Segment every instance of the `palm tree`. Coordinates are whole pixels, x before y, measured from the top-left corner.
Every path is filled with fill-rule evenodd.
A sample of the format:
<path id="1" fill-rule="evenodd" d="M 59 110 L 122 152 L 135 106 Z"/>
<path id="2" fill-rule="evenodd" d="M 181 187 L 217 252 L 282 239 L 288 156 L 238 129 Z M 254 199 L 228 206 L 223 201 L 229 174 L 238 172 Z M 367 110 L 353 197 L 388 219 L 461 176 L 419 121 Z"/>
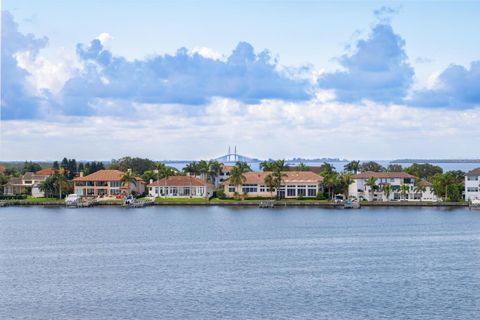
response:
<path id="1" fill-rule="evenodd" d="M 420 194 L 420 195 L 426 191 L 426 186 L 424 184 L 418 183 L 415 187 L 414 191 L 416 192 L 414 193 Z M 422 201 L 422 196 L 420 196 L 420 201 Z"/>
<path id="2" fill-rule="evenodd" d="M 190 175 L 194 175 L 195 176 L 200 174 L 199 165 L 197 162 L 193 161 L 194 162 L 189 163 L 183 168 L 183 172 L 184 172 Z"/>
<path id="3" fill-rule="evenodd" d="M 372 177 L 371 177 L 369 178 L 368 178 L 365 184 L 366 186 L 370 187 L 371 197 L 371 201 L 373 201 L 374 192 L 377 185 L 376 182 L 376 178 Z"/>
<path id="4" fill-rule="evenodd" d="M 245 177 L 241 167 L 235 166 L 231 169 L 230 174 L 228 181 L 230 185 L 231 184 L 234 185 L 236 190 L 236 194 L 238 194 L 238 186 L 242 185 L 246 180 L 246 177 Z"/>
<path id="5" fill-rule="evenodd" d="M 333 198 L 333 190 L 336 185 L 338 182 L 338 178 L 336 173 L 325 174 L 323 182 L 326 187 L 327 187 L 328 191 L 328 197 L 331 201 Z"/>
<path id="6" fill-rule="evenodd" d="M 387 201 L 388 201 L 389 197 L 391 193 L 391 185 L 387 183 L 382 185 L 382 191 Z"/>
<path id="7" fill-rule="evenodd" d="M 272 199 L 273 195 L 273 190 L 275 186 L 275 182 L 273 177 L 272 174 L 268 174 L 264 179 L 264 182 L 270 193 L 270 196 Z"/>
<path id="8" fill-rule="evenodd" d="M 275 186 L 276 192 L 276 198 L 279 199 L 280 197 L 280 193 L 279 193 L 281 185 L 282 185 L 283 181 L 283 177 L 287 176 L 280 170 L 280 167 L 276 167 L 278 168 L 274 168 L 274 170 L 271 175 L 272 175 L 273 185 Z"/>
<path id="9" fill-rule="evenodd" d="M 360 161 L 351 161 L 344 166 L 344 170 L 352 172 L 356 175 L 360 167 Z"/>
<path id="10" fill-rule="evenodd" d="M 122 183 L 122 185 L 126 185 L 129 191 L 130 187 L 130 184 L 132 184 L 136 186 L 137 182 L 136 178 L 131 171 L 132 170 L 129 170 L 123 174 L 120 180 Z"/>
<path id="11" fill-rule="evenodd" d="M 265 172 L 269 171 L 273 171 L 273 163 L 270 161 L 264 161 L 260 162 L 260 169 Z"/>
<path id="12" fill-rule="evenodd" d="M 340 176 L 340 180 L 344 186 L 344 191 L 346 199 L 348 199 L 349 195 L 349 185 L 353 183 L 352 174 L 350 173 L 344 173 Z"/>
<path id="13" fill-rule="evenodd" d="M 405 196 L 406 194 L 409 190 L 409 186 L 406 184 L 401 184 L 400 186 L 400 190 L 404 200 L 405 200 Z"/>
<path id="14" fill-rule="evenodd" d="M 221 174 L 221 172 L 223 164 L 218 161 L 214 160 L 210 160 L 208 163 L 209 172 L 208 173 L 209 178 L 212 184 L 216 184 L 215 183 L 216 178 Z"/>
<path id="15" fill-rule="evenodd" d="M 251 167 L 249 166 L 247 162 L 241 161 L 239 161 L 234 165 L 240 169 L 242 173 L 244 173 L 252 171 Z"/>

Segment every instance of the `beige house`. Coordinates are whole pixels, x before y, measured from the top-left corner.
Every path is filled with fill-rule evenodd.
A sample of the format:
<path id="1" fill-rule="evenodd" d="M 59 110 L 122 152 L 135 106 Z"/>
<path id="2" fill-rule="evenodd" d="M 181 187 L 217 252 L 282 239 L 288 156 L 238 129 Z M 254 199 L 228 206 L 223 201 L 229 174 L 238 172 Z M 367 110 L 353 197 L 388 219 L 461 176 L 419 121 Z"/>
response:
<path id="1" fill-rule="evenodd" d="M 122 195 L 127 195 L 134 194 L 138 195 L 144 193 L 145 189 L 145 182 L 140 178 L 136 176 L 136 183 L 123 184 L 121 181 L 124 172 L 117 170 L 100 170 L 84 177 L 82 172 L 79 177 L 73 179 L 74 185 L 74 193 L 81 196 L 89 196 L 94 197 L 101 196 L 114 197 Z"/>
<path id="2" fill-rule="evenodd" d="M 282 198 L 316 197 L 318 193 L 323 192 L 323 177 L 310 171 L 286 171 L 282 173 L 283 177 L 281 186 L 278 191 L 279 196 Z M 237 186 L 229 184 L 228 179 L 224 185 L 224 191 L 227 197 L 234 197 L 236 192 L 239 195 L 245 195 L 248 197 L 271 197 L 277 195 L 277 190 L 273 189 L 271 192 L 265 182 L 265 177 L 273 172 L 248 172 L 244 174 L 245 182 L 241 185 Z"/>
<path id="3" fill-rule="evenodd" d="M 16 178 L 11 178 L 8 183 L 4 185 L 4 194 L 9 195 L 19 195 L 24 194 L 29 195 L 33 197 L 44 197 L 44 192 L 40 190 L 40 183 L 46 180 L 51 174 L 38 174 L 31 172 L 26 172 L 23 176 Z"/>
<path id="4" fill-rule="evenodd" d="M 155 197 L 180 198 L 209 198 L 213 195 L 214 185 L 192 176 L 173 176 L 161 179 L 157 181 L 151 180 L 147 186 L 149 195 Z"/>

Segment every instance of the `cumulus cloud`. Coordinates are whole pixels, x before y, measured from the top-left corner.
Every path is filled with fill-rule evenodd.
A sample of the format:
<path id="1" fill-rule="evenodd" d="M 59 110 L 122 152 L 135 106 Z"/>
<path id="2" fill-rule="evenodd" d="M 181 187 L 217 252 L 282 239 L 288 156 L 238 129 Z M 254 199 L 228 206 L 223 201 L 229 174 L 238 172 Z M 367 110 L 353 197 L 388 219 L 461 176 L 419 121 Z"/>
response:
<path id="1" fill-rule="evenodd" d="M 368 38 L 359 40 L 355 45 L 355 51 L 351 54 L 346 53 L 339 60 L 344 70 L 324 74 L 318 79 L 319 88 L 334 89 L 338 100 L 345 102 L 359 102 L 363 100 L 368 100 L 385 103 L 398 103 L 402 101 L 411 85 L 413 80 L 414 71 L 408 62 L 407 56 L 404 49 L 405 42 L 399 35 L 395 34 L 390 24 L 377 24 L 372 30 Z"/>
<path id="2" fill-rule="evenodd" d="M 430 87 L 423 90 L 416 91 L 411 100 L 407 102 L 415 106 L 426 107 L 457 108 L 467 108 L 476 106 L 480 106 L 480 60 L 472 62 L 468 68 L 458 65 L 453 64 L 439 74 L 435 74 L 430 84 Z"/>
<path id="3" fill-rule="evenodd" d="M 1 118 L 5 120 L 19 118 L 29 118 L 34 117 L 40 114 L 40 110 L 45 102 L 43 96 L 37 96 L 29 85 L 28 78 L 30 74 L 28 71 L 18 66 L 17 59 L 17 54 L 26 54 L 31 58 L 35 58 L 39 50 L 47 45 L 48 38 L 37 38 L 31 34 L 24 35 L 18 31 L 18 26 L 15 22 L 12 15 L 6 11 L 2 11 L 2 32 L 1 37 L 2 41 L 1 52 L 1 91 L 2 95 L 1 100 Z"/>
<path id="4" fill-rule="evenodd" d="M 61 105 L 67 106 L 65 110 L 66 114 L 83 115 L 92 113 L 92 104 L 95 99 L 119 99 L 142 103 L 174 103 L 192 105 L 206 104 L 213 97 L 233 98 L 246 103 L 258 103 L 264 99 L 277 99 L 295 101 L 306 100 L 310 98 L 308 81 L 290 78 L 278 70 L 277 63 L 266 50 L 257 53 L 249 43 L 240 42 L 226 60 L 219 60 L 182 48 L 177 51 L 175 55 L 161 55 L 139 60 L 129 61 L 106 50 L 99 39 L 95 39 L 88 45 L 77 44 L 77 55 L 85 65 L 84 71 L 67 81 L 62 91 Z"/>

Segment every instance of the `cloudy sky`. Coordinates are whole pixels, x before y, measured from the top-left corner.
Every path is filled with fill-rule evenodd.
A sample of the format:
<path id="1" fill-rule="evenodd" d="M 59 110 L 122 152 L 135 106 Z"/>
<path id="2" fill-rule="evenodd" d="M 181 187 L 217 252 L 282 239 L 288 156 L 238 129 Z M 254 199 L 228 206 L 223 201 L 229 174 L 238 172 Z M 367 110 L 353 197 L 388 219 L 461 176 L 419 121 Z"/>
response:
<path id="1" fill-rule="evenodd" d="M 260 158 L 319 157 L 343 157 L 353 159 L 432 158 L 479 158 L 480 137 L 480 1 L 403 1 L 232 1 L 40 1 L 4 0 L 2 10 L 0 160 L 50 160 L 66 156 L 81 159 L 111 159 L 126 155 L 163 159 L 189 159 L 210 158 L 224 154 L 229 145 L 237 145 L 240 153 Z"/>

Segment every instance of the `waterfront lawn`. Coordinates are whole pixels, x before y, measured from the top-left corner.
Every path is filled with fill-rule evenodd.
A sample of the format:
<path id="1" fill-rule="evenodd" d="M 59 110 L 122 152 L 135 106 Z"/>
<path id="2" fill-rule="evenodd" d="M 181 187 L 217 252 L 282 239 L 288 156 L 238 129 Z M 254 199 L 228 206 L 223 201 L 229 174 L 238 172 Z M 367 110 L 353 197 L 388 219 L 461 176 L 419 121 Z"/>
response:
<path id="1" fill-rule="evenodd" d="M 64 199 L 52 198 L 38 197 L 40 198 L 32 197 L 28 197 L 24 199 L 10 200 L 12 201 L 19 202 L 38 203 L 58 202 L 62 202 L 63 200 Z"/>

